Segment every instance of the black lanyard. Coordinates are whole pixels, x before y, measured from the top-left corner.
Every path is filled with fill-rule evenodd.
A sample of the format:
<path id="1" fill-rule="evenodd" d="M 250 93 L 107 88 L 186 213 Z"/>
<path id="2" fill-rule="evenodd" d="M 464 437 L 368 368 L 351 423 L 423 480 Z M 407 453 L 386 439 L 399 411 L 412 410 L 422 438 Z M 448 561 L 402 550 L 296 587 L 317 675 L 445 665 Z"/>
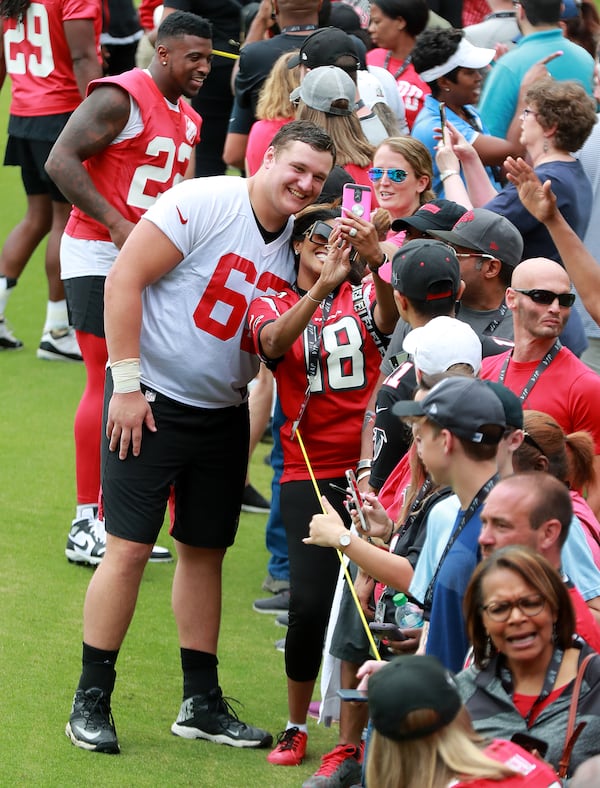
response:
<path id="1" fill-rule="evenodd" d="M 494 474 L 481 488 L 472 500 L 467 509 L 463 512 L 450 537 L 438 562 L 434 575 L 429 584 L 425 596 L 423 606 L 426 612 L 431 612 L 434 588 L 438 575 L 445 560 L 450 550 L 462 532 L 466 525 L 485 500 L 491 490 L 495 485 L 499 478 L 498 474 Z"/>
<path id="2" fill-rule="evenodd" d="M 552 347 L 542 359 L 519 396 L 520 401 L 523 403 L 528 397 L 543 371 L 547 368 L 557 355 L 562 346 L 558 339 Z M 509 363 L 514 351 L 512 351 L 506 358 L 500 371 L 498 382 L 504 383 Z"/>
<path id="3" fill-rule="evenodd" d="M 496 315 L 484 330 L 482 333 L 485 335 L 490 335 L 494 333 L 498 327 L 502 322 L 508 310 L 507 303 L 503 300 L 502 304 L 500 306 L 497 311 Z"/>
<path id="4" fill-rule="evenodd" d="M 315 319 L 316 313 L 311 321 L 304 330 L 308 352 L 306 362 L 308 383 L 305 391 L 304 398 L 299 410 L 298 415 L 292 425 L 291 432 L 291 439 L 293 440 L 301 419 L 307 406 L 311 393 L 311 384 L 317 372 L 319 352 L 322 334 L 329 315 L 334 298 L 334 293 L 332 292 L 325 298 L 321 304 L 321 320 L 320 329 Z"/>
<path id="5" fill-rule="evenodd" d="M 412 60 L 410 55 L 408 55 L 396 72 L 393 75 L 396 80 L 406 71 L 411 64 Z M 384 69 L 389 70 L 389 65 L 392 55 L 391 50 L 388 50 L 385 58 L 384 65 L 383 64 Z"/>
<path id="6" fill-rule="evenodd" d="M 559 648 L 555 648 L 548 666 L 541 692 L 524 718 L 528 728 L 530 725 L 530 721 L 533 714 L 536 709 L 550 694 L 553 690 L 563 657 L 563 651 Z M 513 698 L 514 688 L 514 684 L 511 672 L 499 655 L 498 663 L 500 680 L 503 688 L 509 697 Z"/>

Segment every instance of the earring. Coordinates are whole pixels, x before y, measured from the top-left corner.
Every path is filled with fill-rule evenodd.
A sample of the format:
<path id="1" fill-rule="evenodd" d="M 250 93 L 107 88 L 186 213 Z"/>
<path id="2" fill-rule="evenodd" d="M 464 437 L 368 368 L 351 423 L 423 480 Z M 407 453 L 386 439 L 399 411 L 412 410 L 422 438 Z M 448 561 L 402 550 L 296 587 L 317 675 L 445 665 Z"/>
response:
<path id="1" fill-rule="evenodd" d="M 543 147 L 543 151 L 544 153 L 548 153 L 549 149 L 549 145 L 547 139 L 544 139 Z"/>
<path id="2" fill-rule="evenodd" d="M 165 66 L 167 65 L 167 61 L 162 61 L 162 65 Z"/>
<path id="3" fill-rule="evenodd" d="M 445 93 L 446 92 L 450 92 L 450 89 L 448 88 L 444 88 Z"/>

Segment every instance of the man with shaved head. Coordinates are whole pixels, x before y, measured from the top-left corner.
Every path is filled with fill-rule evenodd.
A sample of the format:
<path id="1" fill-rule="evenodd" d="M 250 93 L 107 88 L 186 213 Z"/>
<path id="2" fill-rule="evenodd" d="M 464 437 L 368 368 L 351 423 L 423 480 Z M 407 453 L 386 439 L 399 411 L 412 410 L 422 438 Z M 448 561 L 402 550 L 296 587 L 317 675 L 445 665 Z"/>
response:
<path id="1" fill-rule="evenodd" d="M 484 359 L 481 374 L 483 378 L 502 382 L 519 397 L 524 408 L 539 410 L 553 416 L 566 433 L 585 430 L 591 433 L 595 444 L 595 467 L 597 479 L 600 480 L 600 377 L 560 343 L 558 339 L 569 317 L 571 307 L 575 299 L 567 272 L 557 263 L 545 258 L 534 258 L 522 262 L 515 269 L 506 294 L 506 302 L 513 314 L 514 336 L 515 347 L 506 353 Z M 598 517 L 600 511 L 600 482 L 596 482 L 588 491 L 588 502 Z"/>

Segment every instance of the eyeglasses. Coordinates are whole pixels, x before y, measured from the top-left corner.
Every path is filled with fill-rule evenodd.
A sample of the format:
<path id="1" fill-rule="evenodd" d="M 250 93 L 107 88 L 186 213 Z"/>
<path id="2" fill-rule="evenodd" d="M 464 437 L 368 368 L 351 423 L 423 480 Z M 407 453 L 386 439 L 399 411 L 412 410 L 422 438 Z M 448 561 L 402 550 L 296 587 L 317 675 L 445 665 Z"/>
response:
<path id="1" fill-rule="evenodd" d="M 484 253 L 470 252 L 455 252 L 457 258 L 471 258 L 469 257 L 478 258 L 492 260 L 498 259 L 493 256 L 489 254 Z"/>
<path id="2" fill-rule="evenodd" d="M 537 118 L 538 113 L 533 110 L 529 108 L 524 108 L 521 114 L 521 117 L 524 118 L 530 115 L 532 115 Z"/>
<path id="3" fill-rule="evenodd" d="M 548 290 L 540 289 L 534 289 L 528 290 L 513 288 L 514 291 L 527 296 L 535 303 L 548 306 L 558 299 L 559 306 L 567 308 L 572 306 L 576 300 L 576 295 L 572 293 L 562 293 L 558 294 Z"/>
<path id="4" fill-rule="evenodd" d="M 306 231 L 305 235 L 310 241 L 316 245 L 323 246 L 329 246 L 329 237 L 333 228 L 329 225 L 322 221 L 317 221 Z"/>
<path id="5" fill-rule="evenodd" d="M 512 612 L 513 608 L 517 607 L 523 614 L 529 617 L 533 617 L 539 614 L 544 609 L 546 601 L 544 597 L 540 594 L 532 594 L 513 601 L 502 601 L 492 602 L 487 605 L 482 606 L 481 609 L 493 620 L 497 622 L 506 622 L 509 618 Z"/>
<path id="6" fill-rule="evenodd" d="M 408 174 L 405 170 L 398 168 L 383 168 L 376 167 L 368 169 L 367 173 L 370 181 L 375 182 L 380 181 L 385 173 L 390 180 L 396 183 L 401 183 L 406 180 Z"/>

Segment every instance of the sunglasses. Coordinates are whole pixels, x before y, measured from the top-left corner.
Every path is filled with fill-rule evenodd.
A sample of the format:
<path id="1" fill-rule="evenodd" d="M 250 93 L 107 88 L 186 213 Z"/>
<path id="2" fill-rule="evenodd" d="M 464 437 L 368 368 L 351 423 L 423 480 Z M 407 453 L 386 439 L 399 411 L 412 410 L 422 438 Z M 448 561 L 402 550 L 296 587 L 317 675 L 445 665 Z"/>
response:
<path id="1" fill-rule="evenodd" d="M 305 235 L 310 241 L 316 245 L 323 246 L 329 246 L 329 238 L 333 228 L 329 225 L 322 221 L 317 221 L 306 231 Z"/>
<path id="2" fill-rule="evenodd" d="M 487 605 L 482 606 L 482 610 L 487 613 L 490 618 L 497 622 L 506 622 L 509 618 L 512 612 L 513 608 L 517 607 L 525 616 L 532 617 L 538 615 L 544 609 L 546 601 L 544 597 L 540 594 L 532 594 L 513 601 L 504 601 L 492 602 Z"/>
<path id="3" fill-rule="evenodd" d="M 375 182 L 380 181 L 385 173 L 390 180 L 396 183 L 401 183 L 406 180 L 408 174 L 405 170 L 398 168 L 386 168 L 372 167 L 367 172 L 370 181 Z"/>
<path id="4" fill-rule="evenodd" d="M 516 288 L 512 288 L 517 292 L 527 296 L 535 303 L 549 306 L 557 299 L 560 307 L 570 307 L 575 303 L 576 295 L 572 293 L 562 293 L 558 294 L 548 290 L 540 289 L 525 290 Z"/>

